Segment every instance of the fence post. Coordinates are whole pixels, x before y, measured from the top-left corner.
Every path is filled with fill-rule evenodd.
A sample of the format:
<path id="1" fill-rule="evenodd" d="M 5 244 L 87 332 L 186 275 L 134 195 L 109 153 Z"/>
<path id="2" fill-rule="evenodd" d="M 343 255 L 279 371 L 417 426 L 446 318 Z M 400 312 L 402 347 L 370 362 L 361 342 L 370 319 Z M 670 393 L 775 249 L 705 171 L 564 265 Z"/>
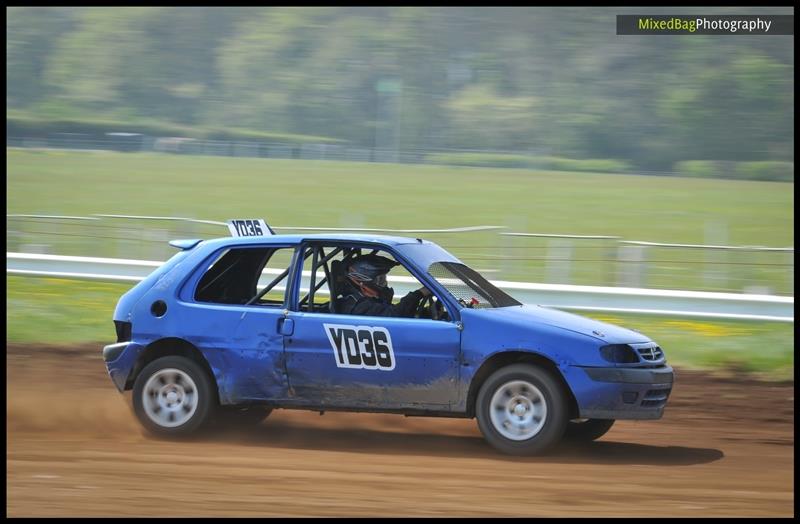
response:
<path id="1" fill-rule="evenodd" d="M 513 247 L 514 239 L 512 236 L 502 236 L 498 235 L 501 240 L 501 245 L 499 251 L 504 254 L 499 263 L 500 267 L 498 268 L 503 279 L 510 280 L 513 274 L 515 264 Z"/>
<path id="2" fill-rule="evenodd" d="M 526 262 L 517 257 L 516 253 L 523 252 L 527 253 L 527 249 L 515 249 L 515 244 L 528 242 L 527 238 L 521 237 L 518 241 L 513 235 L 500 235 L 502 239 L 501 251 L 503 257 L 496 266 L 503 278 L 509 280 L 517 277 L 515 275 L 523 273 L 522 269 L 526 267 Z M 503 224 L 507 231 L 527 231 L 527 217 L 519 215 L 506 215 Z"/>
<path id="3" fill-rule="evenodd" d="M 724 289 L 727 283 L 727 266 L 728 250 L 724 249 L 706 248 L 704 255 L 703 285 L 707 289 L 715 289 L 718 285 L 720 289 Z M 727 231 L 727 223 L 715 220 L 705 222 L 705 245 L 726 245 L 728 236 Z"/>
<path id="4" fill-rule="evenodd" d="M 14 252 L 19 251 L 18 247 L 21 239 L 21 227 L 20 225 L 22 221 L 7 218 L 7 252 L 10 251 Z"/>
<path id="5" fill-rule="evenodd" d="M 605 249 L 603 249 L 605 261 L 603 263 L 605 266 L 602 285 L 613 286 L 615 283 L 615 259 L 619 245 L 619 238 L 607 239 L 608 244 Z"/>
<path id="6" fill-rule="evenodd" d="M 642 288 L 644 287 L 645 273 L 644 271 L 646 256 L 645 250 L 647 246 L 637 245 L 630 245 L 624 244 L 619 246 L 617 286 Z"/>
<path id="7" fill-rule="evenodd" d="M 570 276 L 571 264 L 573 253 L 573 244 L 571 240 L 560 238 L 553 238 L 548 241 L 548 248 L 546 257 L 547 261 L 546 272 L 546 280 L 548 283 L 561 284 L 570 284 Z"/>

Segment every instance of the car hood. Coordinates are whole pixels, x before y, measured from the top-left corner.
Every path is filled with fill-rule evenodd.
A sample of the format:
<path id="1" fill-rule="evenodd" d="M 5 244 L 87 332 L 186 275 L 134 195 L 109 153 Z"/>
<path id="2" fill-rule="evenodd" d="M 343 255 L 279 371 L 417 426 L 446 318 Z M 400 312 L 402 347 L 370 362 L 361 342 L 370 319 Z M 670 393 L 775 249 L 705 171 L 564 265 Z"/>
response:
<path id="1" fill-rule="evenodd" d="M 591 337 L 608 344 L 637 343 L 651 342 L 651 339 L 639 332 L 574 314 L 555 309 L 532 305 L 522 305 L 500 308 L 478 309 L 468 309 L 462 310 L 462 318 L 473 318 L 492 323 L 498 323 L 520 328 L 534 328 L 538 325 L 565 330 Z"/>

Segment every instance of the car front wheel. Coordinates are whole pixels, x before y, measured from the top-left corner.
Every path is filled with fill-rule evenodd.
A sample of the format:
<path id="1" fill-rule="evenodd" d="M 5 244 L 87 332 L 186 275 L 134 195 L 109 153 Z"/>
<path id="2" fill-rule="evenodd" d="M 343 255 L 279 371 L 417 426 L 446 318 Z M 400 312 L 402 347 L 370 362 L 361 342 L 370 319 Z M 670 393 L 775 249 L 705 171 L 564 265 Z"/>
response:
<path id="1" fill-rule="evenodd" d="M 200 365 L 184 357 L 168 356 L 159 358 L 148 364 L 137 377 L 133 390 L 133 407 L 138 419 L 146 429 L 155 434 L 166 436 L 175 436 L 186 435 L 197 430 L 209 419 L 215 399 L 210 378 Z"/>
<path id="2" fill-rule="evenodd" d="M 530 364 L 515 364 L 498 369 L 484 382 L 477 397 L 476 414 L 478 425 L 485 439 L 494 447 L 504 453 L 515 455 L 534 455 L 546 451 L 559 441 L 564 433 L 567 424 L 568 402 L 561 386 L 548 371 Z"/>

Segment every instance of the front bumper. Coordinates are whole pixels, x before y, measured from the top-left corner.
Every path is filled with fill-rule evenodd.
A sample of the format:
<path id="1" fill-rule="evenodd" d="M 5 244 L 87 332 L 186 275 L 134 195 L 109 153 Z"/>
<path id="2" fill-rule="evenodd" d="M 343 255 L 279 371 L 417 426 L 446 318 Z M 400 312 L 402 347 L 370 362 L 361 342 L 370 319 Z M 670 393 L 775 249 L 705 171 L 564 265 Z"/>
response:
<path id="1" fill-rule="evenodd" d="M 669 365 L 658 368 L 645 369 L 637 368 L 602 368 L 580 367 L 576 368 L 573 392 L 578 403 L 580 418 L 613 419 L 661 419 L 674 382 L 674 371 Z"/>
<path id="2" fill-rule="evenodd" d="M 129 376 L 138 356 L 142 346 L 133 342 L 123 342 L 107 345 L 103 348 L 102 352 L 109 376 L 114 384 L 120 392 L 124 391 Z"/>

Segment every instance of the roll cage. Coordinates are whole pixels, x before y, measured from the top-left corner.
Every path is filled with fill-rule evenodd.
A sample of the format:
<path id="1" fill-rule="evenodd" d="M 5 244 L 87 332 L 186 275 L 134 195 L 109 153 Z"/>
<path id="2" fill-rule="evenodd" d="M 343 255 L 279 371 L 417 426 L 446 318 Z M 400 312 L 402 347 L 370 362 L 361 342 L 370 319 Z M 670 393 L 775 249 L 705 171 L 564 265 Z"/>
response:
<path id="1" fill-rule="evenodd" d="M 420 283 L 430 289 L 443 304 L 453 321 L 459 320 L 458 308 L 448 291 L 426 273 L 422 271 L 389 245 L 382 244 L 377 246 L 373 243 L 367 243 L 356 241 L 350 242 L 338 240 L 313 239 L 304 241 L 300 243 L 291 267 L 293 274 L 291 275 L 292 291 L 288 301 L 290 311 L 307 311 L 324 312 L 313 307 L 309 308 L 309 304 L 313 304 L 316 293 L 327 283 L 331 298 L 327 305 L 321 306 L 331 313 L 338 313 L 337 295 L 341 287 L 348 261 L 366 254 L 376 254 L 381 251 L 388 253 Z M 302 272 L 304 263 L 311 256 L 310 281 L 308 291 L 300 298 Z M 277 284 L 284 275 L 280 275 L 266 287 L 266 292 Z M 344 255 L 341 260 L 333 260 L 340 253 Z M 324 276 L 318 279 L 320 267 Z M 297 253 L 302 253 L 302 260 L 298 260 Z"/>

